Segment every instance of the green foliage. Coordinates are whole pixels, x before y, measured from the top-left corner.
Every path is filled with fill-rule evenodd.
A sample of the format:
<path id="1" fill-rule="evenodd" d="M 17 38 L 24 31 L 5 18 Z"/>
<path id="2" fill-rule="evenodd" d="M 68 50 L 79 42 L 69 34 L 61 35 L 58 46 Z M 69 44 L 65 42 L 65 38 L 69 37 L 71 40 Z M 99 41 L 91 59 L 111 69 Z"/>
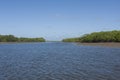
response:
<path id="1" fill-rule="evenodd" d="M 66 38 L 68 39 L 64 39 L 61 41 L 66 42 L 79 42 L 80 40 L 80 38 Z"/>
<path id="2" fill-rule="evenodd" d="M 24 37 L 18 39 L 20 40 L 17 41 L 22 42 L 45 42 L 45 39 L 43 38 L 22 38 Z"/>
<path id="3" fill-rule="evenodd" d="M 19 38 L 12 35 L 0 35 L 0 42 L 45 42 L 45 39 L 43 38 Z"/>
<path id="4" fill-rule="evenodd" d="M 0 35 L 0 42 L 15 42 L 19 39 L 18 38 L 12 35 Z"/>
<path id="5" fill-rule="evenodd" d="M 66 39 L 64 39 L 63 42 L 70 42 L 68 41 L 73 42 L 77 42 L 75 41 L 80 42 L 120 42 L 120 31 L 113 30 L 115 31 L 106 31 L 102 32 L 104 31 L 100 32 L 96 32 L 89 34 L 83 35 L 82 37 L 78 38 L 73 38 L 71 39 L 72 38 Z M 69 39 L 70 39 L 70 40 L 69 41 Z"/>

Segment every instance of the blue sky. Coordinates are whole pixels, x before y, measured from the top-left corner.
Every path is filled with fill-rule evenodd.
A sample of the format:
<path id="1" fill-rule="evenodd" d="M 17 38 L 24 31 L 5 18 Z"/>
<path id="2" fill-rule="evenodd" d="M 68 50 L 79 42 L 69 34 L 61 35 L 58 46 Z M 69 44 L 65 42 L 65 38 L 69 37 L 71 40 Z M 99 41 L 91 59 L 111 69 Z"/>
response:
<path id="1" fill-rule="evenodd" d="M 64 38 L 74 37 L 78 37 L 84 34 L 99 31 L 116 30 L 120 30 L 120 0 L 0 0 L 0 34 L 12 34 L 19 37 L 43 37 L 47 39 L 48 40 L 60 40 Z"/>

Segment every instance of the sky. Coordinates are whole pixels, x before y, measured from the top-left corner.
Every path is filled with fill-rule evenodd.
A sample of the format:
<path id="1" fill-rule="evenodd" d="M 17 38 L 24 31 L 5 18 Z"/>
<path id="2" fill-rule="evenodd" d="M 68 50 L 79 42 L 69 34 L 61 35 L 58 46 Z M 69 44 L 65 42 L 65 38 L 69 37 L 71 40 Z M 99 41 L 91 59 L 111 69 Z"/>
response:
<path id="1" fill-rule="evenodd" d="M 62 40 L 63 38 L 78 37 L 82 36 L 83 34 L 87 34 L 92 32 L 116 30 L 120 30 L 120 0 L 0 0 L 0 34 L 4 35 L 9 34 L 16 35 L 14 36 L 21 37 L 43 37 L 47 40 Z"/>

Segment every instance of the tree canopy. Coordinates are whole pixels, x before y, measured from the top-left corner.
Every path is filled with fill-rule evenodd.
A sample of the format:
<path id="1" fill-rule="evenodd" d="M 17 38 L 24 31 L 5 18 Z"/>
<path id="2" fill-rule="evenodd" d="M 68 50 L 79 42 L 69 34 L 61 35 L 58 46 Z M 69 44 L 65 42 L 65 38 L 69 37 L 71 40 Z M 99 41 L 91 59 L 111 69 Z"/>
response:
<path id="1" fill-rule="evenodd" d="M 26 38 L 22 37 L 20 38 L 16 37 L 13 35 L 0 35 L 0 42 L 45 42 L 45 39 L 43 38 Z"/>
<path id="2" fill-rule="evenodd" d="M 120 31 L 115 30 L 113 31 L 104 31 L 98 32 L 94 32 L 90 34 L 86 34 L 81 37 L 77 38 L 70 38 L 64 39 L 61 41 L 66 42 L 120 42 Z"/>

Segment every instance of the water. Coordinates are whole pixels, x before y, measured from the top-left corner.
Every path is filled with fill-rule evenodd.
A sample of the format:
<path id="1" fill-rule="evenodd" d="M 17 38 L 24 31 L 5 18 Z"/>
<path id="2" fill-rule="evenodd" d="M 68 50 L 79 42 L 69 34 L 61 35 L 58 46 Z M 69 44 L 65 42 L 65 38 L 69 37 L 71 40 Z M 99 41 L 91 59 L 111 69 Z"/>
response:
<path id="1" fill-rule="evenodd" d="M 95 46 L 87 46 L 77 45 L 73 43 L 69 43 L 55 42 L 54 43 L 50 42 L 45 42 L 47 43 L 25 43 L 17 44 L 19 43 L 13 44 L 0 44 L 0 80 L 119 80 L 120 78 L 120 48 L 99 47 Z"/>

